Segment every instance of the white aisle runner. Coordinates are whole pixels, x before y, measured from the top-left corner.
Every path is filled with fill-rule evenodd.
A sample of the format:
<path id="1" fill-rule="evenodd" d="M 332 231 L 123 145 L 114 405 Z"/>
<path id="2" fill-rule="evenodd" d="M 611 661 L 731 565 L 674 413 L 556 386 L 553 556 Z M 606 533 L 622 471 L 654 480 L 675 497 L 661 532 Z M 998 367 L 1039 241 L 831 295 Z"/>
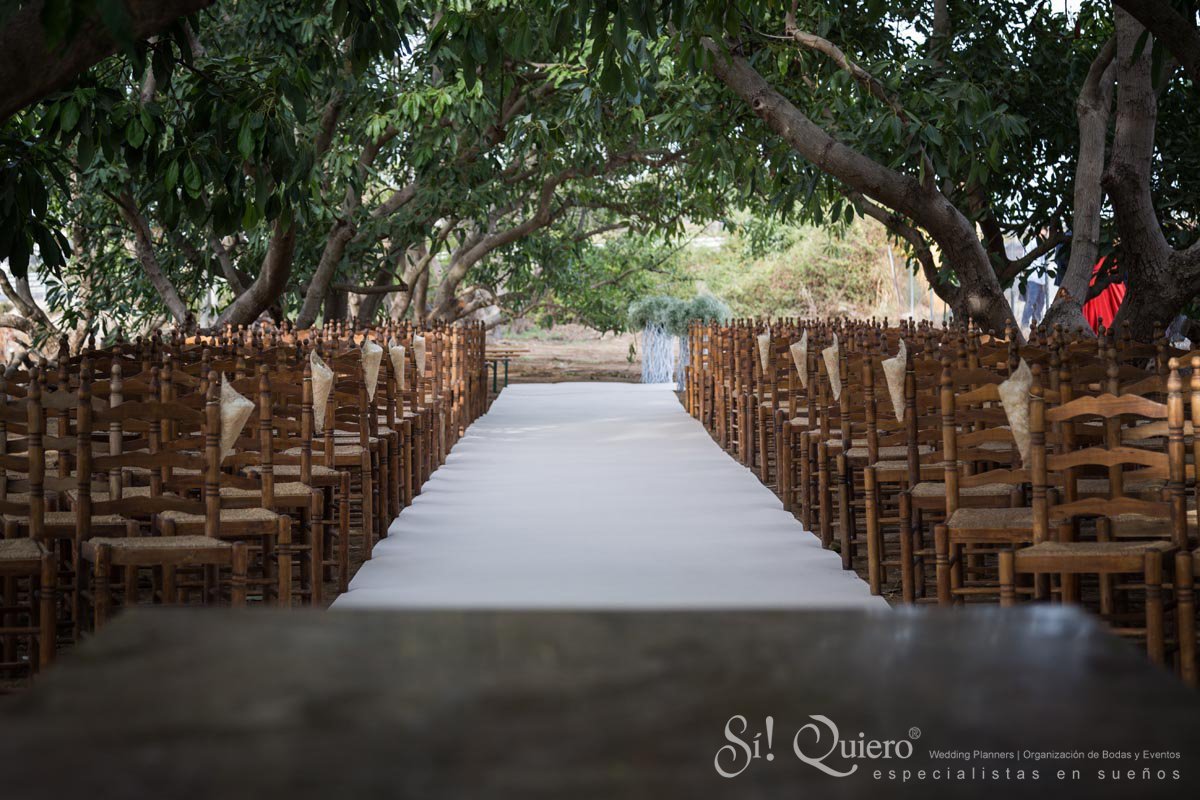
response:
<path id="1" fill-rule="evenodd" d="M 725 454 L 700 425 L 687 414 L 668 387 L 610 383 L 520 384 L 506 388 L 486 415 L 477 420 L 411 506 L 401 513 L 334 607 L 579 608 L 887 607 L 854 573 L 842 570 L 839 556 L 823 548 L 749 471 Z"/>

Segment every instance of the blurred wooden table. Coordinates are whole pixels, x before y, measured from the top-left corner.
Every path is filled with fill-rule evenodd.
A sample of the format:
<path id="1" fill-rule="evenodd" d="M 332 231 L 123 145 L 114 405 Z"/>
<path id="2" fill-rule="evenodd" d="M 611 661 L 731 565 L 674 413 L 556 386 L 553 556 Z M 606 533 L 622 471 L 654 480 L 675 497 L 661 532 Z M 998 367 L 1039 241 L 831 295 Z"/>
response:
<path id="1" fill-rule="evenodd" d="M 150 610 L 123 615 L 100 636 L 62 659 L 32 691 L 0 701 L 0 797 L 21 800 L 48 798 L 262 799 L 465 798 L 962 797 L 1183 796 L 1197 784 L 1200 706 L 1194 694 L 1080 613 L 1043 606 L 1012 611 L 853 613 L 849 612 L 675 613 L 310 612 Z M 1024 751 L 1084 751 L 1178 751 L 1166 768 L 1181 770 L 1181 779 L 1098 781 L 1098 769 L 1134 769 L 1165 763 L 1101 758 L 1059 762 L 1022 757 Z M 828 724 L 810 717 L 817 714 L 836 726 L 843 740 L 880 740 L 913 752 L 909 758 L 847 760 L 838 749 L 821 763 L 850 776 L 833 777 L 796 757 L 791 746 L 799 730 L 802 751 L 814 759 L 834 744 Z M 943 769 L 1038 769 L 1039 779 L 889 779 L 886 770 Z M 931 759 L 930 750 L 1013 752 L 1014 760 Z M 729 772 L 746 763 L 756 732 L 760 756 L 733 780 L 718 776 L 714 758 Z M 1058 781 L 1058 767 L 1083 770 L 1079 782 Z M 773 716 L 772 747 L 767 747 L 764 719 Z M 727 740 L 728 723 L 746 747 Z"/>

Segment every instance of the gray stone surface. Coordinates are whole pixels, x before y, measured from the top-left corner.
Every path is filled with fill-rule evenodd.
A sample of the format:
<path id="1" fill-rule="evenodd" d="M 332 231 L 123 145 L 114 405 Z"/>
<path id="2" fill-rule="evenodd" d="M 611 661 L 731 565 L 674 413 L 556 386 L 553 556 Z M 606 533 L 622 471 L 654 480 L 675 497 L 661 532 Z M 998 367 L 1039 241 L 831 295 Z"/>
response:
<path id="1" fill-rule="evenodd" d="M 575 613 L 559 612 L 367 612 L 342 614 L 165 610 L 132 611 L 55 666 L 33 691 L 0 701 L 0 798 L 112 798 L 135 799 L 332 798 L 992 797 L 1175 796 L 1195 787 L 1200 709 L 1194 694 L 1080 613 L 1046 607 L 1004 611 Z M 874 769 L 933 769 L 928 750 L 1087 750 L 1177 751 L 1181 779 L 1099 781 L 1095 772 L 1134 763 L 1103 758 L 1066 763 L 1084 772 L 1081 782 L 1057 781 L 1053 761 L 951 762 L 955 769 L 1039 769 L 1039 780 L 874 778 Z M 851 776 L 834 778 L 793 755 L 792 738 L 808 722 L 818 727 L 800 733 L 803 751 L 818 756 L 832 740 L 819 714 L 836 724 L 843 739 L 907 741 L 915 751 L 909 759 L 855 761 L 833 753 L 824 763 Z M 735 779 L 721 778 L 713 767 L 728 720 L 744 714 L 763 754 Z M 769 761 L 763 732 L 768 714 L 775 720 Z M 731 771 L 741 750 L 732 744 L 722 763 Z"/>

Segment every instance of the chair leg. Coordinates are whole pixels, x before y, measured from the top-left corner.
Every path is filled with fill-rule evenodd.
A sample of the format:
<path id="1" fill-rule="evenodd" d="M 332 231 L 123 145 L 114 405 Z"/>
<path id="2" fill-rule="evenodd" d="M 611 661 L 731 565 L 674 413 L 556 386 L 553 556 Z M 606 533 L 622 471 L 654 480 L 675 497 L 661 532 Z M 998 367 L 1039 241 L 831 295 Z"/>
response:
<path id="1" fill-rule="evenodd" d="M 162 569 L 162 602 L 165 604 L 174 604 L 178 603 L 178 598 L 177 570 L 174 565 L 164 565 Z"/>
<path id="2" fill-rule="evenodd" d="M 913 547 L 913 525 L 911 496 L 908 489 L 904 488 L 900 492 L 898 500 L 899 506 L 899 553 L 901 580 L 901 591 L 902 601 L 906 604 L 915 604 L 915 585 Z"/>
<path id="3" fill-rule="evenodd" d="M 1146 596 L 1145 603 L 1147 650 L 1152 661 L 1157 664 L 1165 663 L 1164 610 L 1163 593 L 1163 560 L 1161 552 L 1152 551 L 1146 553 L 1144 559 L 1145 585 Z"/>
<path id="4" fill-rule="evenodd" d="M 1015 589 L 1015 554 L 1010 550 L 1001 550 L 998 555 L 1000 603 L 1001 607 L 1011 607 L 1016 604 Z"/>
<path id="5" fill-rule="evenodd" d="M 111 566 L 111 548 L 107 545 L 101 545 L 96 548 L 96 556 L 93 571 L 94 630 L 99 631 L 108 621 L 111 603 L 109 579 L 109 574 Z"/>
<path id="6" fill-rule="evenodd" d="M 360 491 L 362 514 L 362 561 L 370 560 L 373 548 L 375 531 L 375 510 L 373 500 L 374 489 L 371 456 L 368 451 L 364 451 L 362 457 L 360 465 Z"/>
<path id="7" fill-rule="evenodd" d="M 1184 682 L 1193 687 L 1197 686 L 1195 606 L 1194 595 L 1193 557 L 1189 551 L 1176 553 L 1174 582 L 1176 599 L 1176 628 L 1179 641 L 1179 658 L 1180 672 Z"/>
<path id="8" fill-rule="evenodd" d="M 235 542 L 232 546 L 231 565 L 232 569 L 231 584 L 231 606 L 237 608 L 246 607 L 247 597 L 248 567 L 248 548 L 245 542 Z"/>
<path id="9" fill-rule="evenodd" d="M 944 525 L 937 525 L 934 530 L 935 544 L 935 558 L 938 602 L 940 606 L 947 607 L 953 603 L 953 595 L 951 585 L 949 529 Z"/>
<path id="10" fill-rule="evenodd" d="M 852 479 L 849 473 L 849 461 L 844 454 L 837 456 L 837 497 L 839 513 L 839 536 L 842 564 L 844 570 L 853 570 L 853 520 L 851 510 L 851 499 L 850 484 Z"/>
<path id="11" fill-rule="evenodd" d="M 339 591 L 344 592 L 348 591 L 349 569 L 350 508 L 351 480 L 350 472 L 342 471 L 339 489 L 340 497 L 338 504 L 339 508 L 339 543 L 339 566 Z"/>
<path id="12" fill-rule="evenodd" d="M 866 525 L 868 570 L 868 581 L 871 593 L 875 595 L 881 595 L 882 555 L 881 557 L 882 543 L 880 536 L 877 497 L 876 471 L 873 467 L 868 466 L 864 470 L 864 494 Z"/>
<path id="13" fill-rule="evenodd" d="M 287 608 L 292 606 L 293 562 L 293 552 L 291 534 L 292 520 L 288 515 L 279 516 L 275 551 L 277 562 L 277 604 L 281 607 Z"/>
<path id="14" fill-rule="evenodd" d="M 323 525 L 321 521 L 324 517 L 324 492 L 314 492 L 312 496 L 308 514 L 310 522 L 308 529 L 309 533 L 308 550 L 308 580 L 310 584 L 310 602 L 312 606 L 319 607 L 323 605 L 323 582 L 324 572 L 322 567 L 324 560 L 324 542 Z"/>
<path id="15" fill-rule="evenodd" d="M 821 540 L 824 547 L 828 548 L 832 545 L 831 503 L 827 445 L 823 442 L 818 444 L 817 468 L 818 472 L 818 520 Z"/>
<path id="16" fill-rule="evenodd" d="M 44 554 L 41 559 L 38 592 L 38 668 L 43 669 L 53 661 L 55 655 L 57 626 L 56 611 L 56 601 L 57 564 L 53 550 Z"/>

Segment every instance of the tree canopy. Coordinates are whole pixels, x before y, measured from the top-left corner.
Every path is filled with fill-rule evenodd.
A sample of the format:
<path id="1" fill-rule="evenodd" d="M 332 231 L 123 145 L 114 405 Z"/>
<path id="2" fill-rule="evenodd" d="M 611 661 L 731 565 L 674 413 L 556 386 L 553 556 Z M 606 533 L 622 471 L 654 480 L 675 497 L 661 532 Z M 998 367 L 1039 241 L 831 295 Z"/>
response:
<path id="1" fill-rule="evenodd" d="M 954 312 L 998 330 L 1013 318 L 1002 290 L 1027 278 L 1061 244 L 1071 249 L 1050 318 L 1080 326 L 1095 262 L 1109 252 L 1131 291 L 1121 314 L 1142 337 L 1186 308 L 1200 289 L 1200 134 L 1197 127 L 1197 5 L 1191 0 L 1084 0 L 1069 13 L 1053 2 L 873 0 L 782 5 L 764 0 L 530 0 L 430 3 L 395 0 L 292 0 L 143 3 L 115 0 L 47 0 L 6 3 L 0 37 L 18 49 L 0 60 L 8 84 L 0 142 L 0 254 L 9 264 L 0 286 L 14 308 L 0 320 L 37 341 L 63 333 L 78 343 L 91 331 L 137 330 L 170 321 L 191 327 L 249 323 L 266 314 L 307 325 L 348 316 L 454 320 L 490 307 L 507 316 L 553 312 L 611 327 L 687 228 L 745 212 L 798 224 L 843 225 L 859 215 L 880 221 Z M 47 286 L 45 308 L 30 292 L 29 269 Z M 1005 242 L 1032 242 L 1026 254 L 1011 257 Z"/>

